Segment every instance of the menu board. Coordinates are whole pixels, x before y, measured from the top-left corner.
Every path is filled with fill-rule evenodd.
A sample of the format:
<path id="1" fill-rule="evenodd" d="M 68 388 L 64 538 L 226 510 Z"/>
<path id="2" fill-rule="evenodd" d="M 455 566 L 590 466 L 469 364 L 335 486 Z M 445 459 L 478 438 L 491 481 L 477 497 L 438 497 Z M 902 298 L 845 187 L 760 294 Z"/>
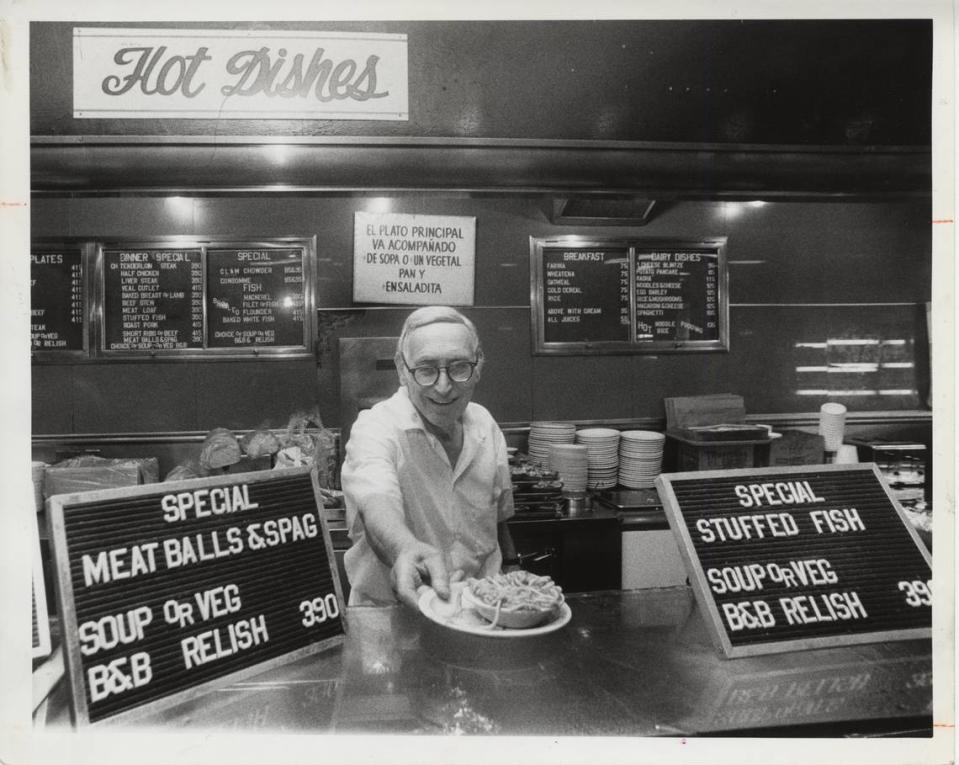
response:
<path id="1" fill-rule="evenodd" d="M 256 346 L 303 346 L 305 342 L 304 253 L 303 248 L 276 248 L 232 249 L 210 249 L 207 253 L 207 311 L 209 348 L 238 348 Z"/>
<path id="2" fill-rule="evenodd" d="M 932 589 L 930 555 L 883 482 L 876 466 L 870 463 L 662 474 L 656 482 L 673 533 L 677 539 L 700 607 L 707 617 L 715 644 L 729 657 L 903 639 L 928 638 L 931 634 Z"/>
<path id="3" fill-rule="evenodd" d="M 636 336 L 637 342 L 656 341 L 719 341 L 719 253 L 694 250 L 637 249 L 635 254 Z"/>
<path id="4" fill-rule="evenodd" d="M 82 249 L 78 247 L 32 252 L 30 273 L 31 283 L 31 347 L 33 351 L 83 351 L 85 346 L 84 339 L 84 282 Z"/>
<path id="5" fill-rule="evenodd" d="M 531 308 L 535 354 L 638 353 L 726 350 L 728 330 L 724 240 L 690 241 L 589 240 L 574 238 L 531 240 Z"/>
<path id="6" fill-rule="evenodd" d="M 202 252 L 199 248 L 167 249 L 106 249 L 103 253 L 104 297 L 103 342 L 105 351 L 144 351 L 196 349 L 203 348 L 204 341 Z"/>
<path id="7" fill-rule="evenodd" d="M 543 252 L 543 292 L 545 296 L 545 342 L 589 342 L 628 341 L 630 332 L 630 280 L 628 250 L 624 247 L 592 248 L 546 248 Z"/>
<path id="8" fill-rule="evenodd" d="M 219 686 L 340 642 L 344 632 L 342 595 L 329 534 L 318 509 L 322 505 L 308 467 L 56 496 L 48 500 L 59 587 L 60 609 L 75 718 L 80 724 L 120 720 L 173 704 Z"/>

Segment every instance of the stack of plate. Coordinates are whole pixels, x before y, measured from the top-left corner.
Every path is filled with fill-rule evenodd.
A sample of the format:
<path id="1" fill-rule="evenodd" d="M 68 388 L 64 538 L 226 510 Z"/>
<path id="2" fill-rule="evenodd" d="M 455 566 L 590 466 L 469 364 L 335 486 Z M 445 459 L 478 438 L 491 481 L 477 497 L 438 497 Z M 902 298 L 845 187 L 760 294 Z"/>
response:
<path id="1" fill-rule="evenodd" d="M 614 429 L 606 428 L 589 428 L 576 431 L 576 442 L 587 447 L 588 453 L 588 488 L 595 489 L 613 488 L 617 485 L 619 466 L 619 452 L 620 432 Z"/>
<path id="2" fill-rule="evenodd" d="M 549 459 L 550 469 L 558 473 L 559 480 L 563 482 L 563 492 L 568 495 L 581 495 L 585 493 L 588 476 L 588 448 L 582 445 L 555 443 L 549 447 Z"/>
<path id="3" fill-rule="evenodd" d="M 573 444 L 575 435 L 575 425 L 571 423 L 539 421 L 531 423 L 529 436 L 528 451 L 530 461 L 544 468 L 549 469 L 549 454 L 550 446 L 554 444 Z"/>
<path id="4" fill-rule="evenodd" d="M 633 430 L 622 432 L 619 444 L 619 483 L 628 488 L 654 488 L 655 478 L 661 473 L 665 434 L 653 431 Z"/>

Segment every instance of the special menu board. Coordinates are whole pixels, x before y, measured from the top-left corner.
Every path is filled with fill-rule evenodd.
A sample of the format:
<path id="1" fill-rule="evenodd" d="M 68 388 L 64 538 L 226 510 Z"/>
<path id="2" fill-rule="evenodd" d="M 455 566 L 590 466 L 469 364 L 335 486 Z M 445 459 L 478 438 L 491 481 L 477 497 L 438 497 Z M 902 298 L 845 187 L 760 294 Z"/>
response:
<path id="1" fill-rule="evenodd" d="M 200 248 L 132 249 L 105 249 L 103 253 L 104 295 L 103 344 L 106 351 L 143 351 L 197 349 L 204 347 L 203 280 L 202 254 Z"/>
<path id="2" fill-rule="evenodd" d="M 340 642 L 344 631 L 342 595 L 329 534 L 318 508 L 322 505 L 308 467 L 57 496 L 50 499 L 51 526 L 59 585 L 60 610 L 75 718 L 80 723 L 115 721 L 177 703 L 198 693 Z"/>
<path id="3" fill-rule="evenodd" d="M 725 240 L 671 241 L 586 240 L 577 238 L 531 240 L 531 306 L 535 353 L 544 354 L 623 353 L 727 350 L 728 303 L 726 290 Z"/>
<path id="4" fill-rule="evenodd" d="M 246 249 L 210 249 L 207 254 L 207 310 L 209 345 L 215 348 L 228 348 L 258 346 L 292 346 L 304 344 L 304 264 L 303 249 L 297 248 Z"/>
<path id="5" fill-rule="evenodd" d="M 84 317 L 85 313 L 83 259 L 83 250 L 79 247 L 36 250 L 31 253 L 31 350 L 36 351 L 83 351 L 85 347 Z"/>
<path id="6" fill-rule="evenodd" d="M 931 634 L 932 586 L 929 554 L 885 485 L 875 464 L 829 465 L 663 474 L 655 481 L 687 567 L 698 602 L 708 620 L 715 644 L 729 657 L 902 639 L 928 638 Z"/>

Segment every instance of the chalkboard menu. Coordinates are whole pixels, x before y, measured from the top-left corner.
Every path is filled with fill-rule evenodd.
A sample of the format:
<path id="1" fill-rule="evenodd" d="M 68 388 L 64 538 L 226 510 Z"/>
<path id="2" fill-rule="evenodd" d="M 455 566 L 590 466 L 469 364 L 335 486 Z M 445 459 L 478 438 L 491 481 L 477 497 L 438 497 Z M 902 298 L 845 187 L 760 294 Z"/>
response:
<path id="1" fill-rule="evenodd" d="M 53 250 L 39 250 L 31 253 L 31 347 L 33 351 L 85 351 L 85 314 L 83 252 L 79 246 Z"/>
<path id="2" fill-rule="evenodd" d="M 328 530 L 317 508 L 322 506 L 308 468 L 297 468 L 57 496 L 49 499 L 64 641 L 76 721 L 83 723 L 120 720 L 176 703 L 201 692 L 340 642 L 343 634 L 343 601 Z"/>
<path id="3" fill-rule="evenodd" d="M 725 243 L 722 239 L 692 242 L 672 241 L 587 240 L 581 238 L 531 239 L 531 304 L 534 351 L 539 354 L 639 353 L 727 350 L 728 304 L 726 290 Z"/>
<path id="4" fill-rule="evenodd" d="M 677 538 L 700 608 L 706 614 L 716 645 L 729 657 L 931 636 L 931 558 L 883 481 L 875 464 L 861 465 L 832 465 L 663 474 L 656 481 L 672 531 Z"/>
<path id="5" fill-rule="evenodd" d="M 304 330 L 304 251 L 299 248 L 249 249 L 210 249 L 207 254 L 207 309 L 209 346 L 217 348 L 230 348 L 254 346 L 301 346 L 305 343 Z"/>
<path id="6" fill-rule="evenodd" d="M 610 248 L 593 249 L 571 248 L 545 248 L 543 252 L 543 289 L 545 296 L 545 321 L 544 336 L 546 342 L 609 341 L 628 341 L 630 332 L 630 280 L 628 250 L 624 247 Z"/>
<path id="7" fill-rule="evenodd" d="M 653 249 L 645 250 L 637 248 L 635 256 L 636 328 L 636 342 L 659 341 L 716 341 L 720 340 L 719 325 L 720 308 L 719 301 L 719 253 L 714 251 Z"/>
<path id="8" fill-rule="evenodd" d="M 104 315 L 103 319 L 104 349 L 108 351 L 145 351 L 196 349 L 204 347 L 203 292 L 202 254 L 199 248 L 169 249 L 132 249 L 107 249 L 103 251 L 104 294 Z"/>

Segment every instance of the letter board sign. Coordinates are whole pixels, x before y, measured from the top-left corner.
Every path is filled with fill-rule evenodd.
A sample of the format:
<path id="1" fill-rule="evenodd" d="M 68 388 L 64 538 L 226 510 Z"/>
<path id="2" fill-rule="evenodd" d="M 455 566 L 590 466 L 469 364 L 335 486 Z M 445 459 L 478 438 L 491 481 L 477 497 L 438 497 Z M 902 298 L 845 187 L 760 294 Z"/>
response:
<path id="1" fill-rule="evenodd" d="M 57 496 L 49 499 L 64 640 L 75 720 L 79 723 L 113 722 L 177 703 L 224 684 L 340 643 L 344 631 L 343 600 L 328 529 L 318 509 L 321 505 L 309 468 L 294 468 Z"/>
<path id="2" fill-rule="evenodd" d="M 662 474 L 655 481 L 695 593 L 717 647 L 731 657 L 931 636 L 931 567 L 929 553 L 883 481 L 874 463 L 859 465 L 829 465 Z"/>

